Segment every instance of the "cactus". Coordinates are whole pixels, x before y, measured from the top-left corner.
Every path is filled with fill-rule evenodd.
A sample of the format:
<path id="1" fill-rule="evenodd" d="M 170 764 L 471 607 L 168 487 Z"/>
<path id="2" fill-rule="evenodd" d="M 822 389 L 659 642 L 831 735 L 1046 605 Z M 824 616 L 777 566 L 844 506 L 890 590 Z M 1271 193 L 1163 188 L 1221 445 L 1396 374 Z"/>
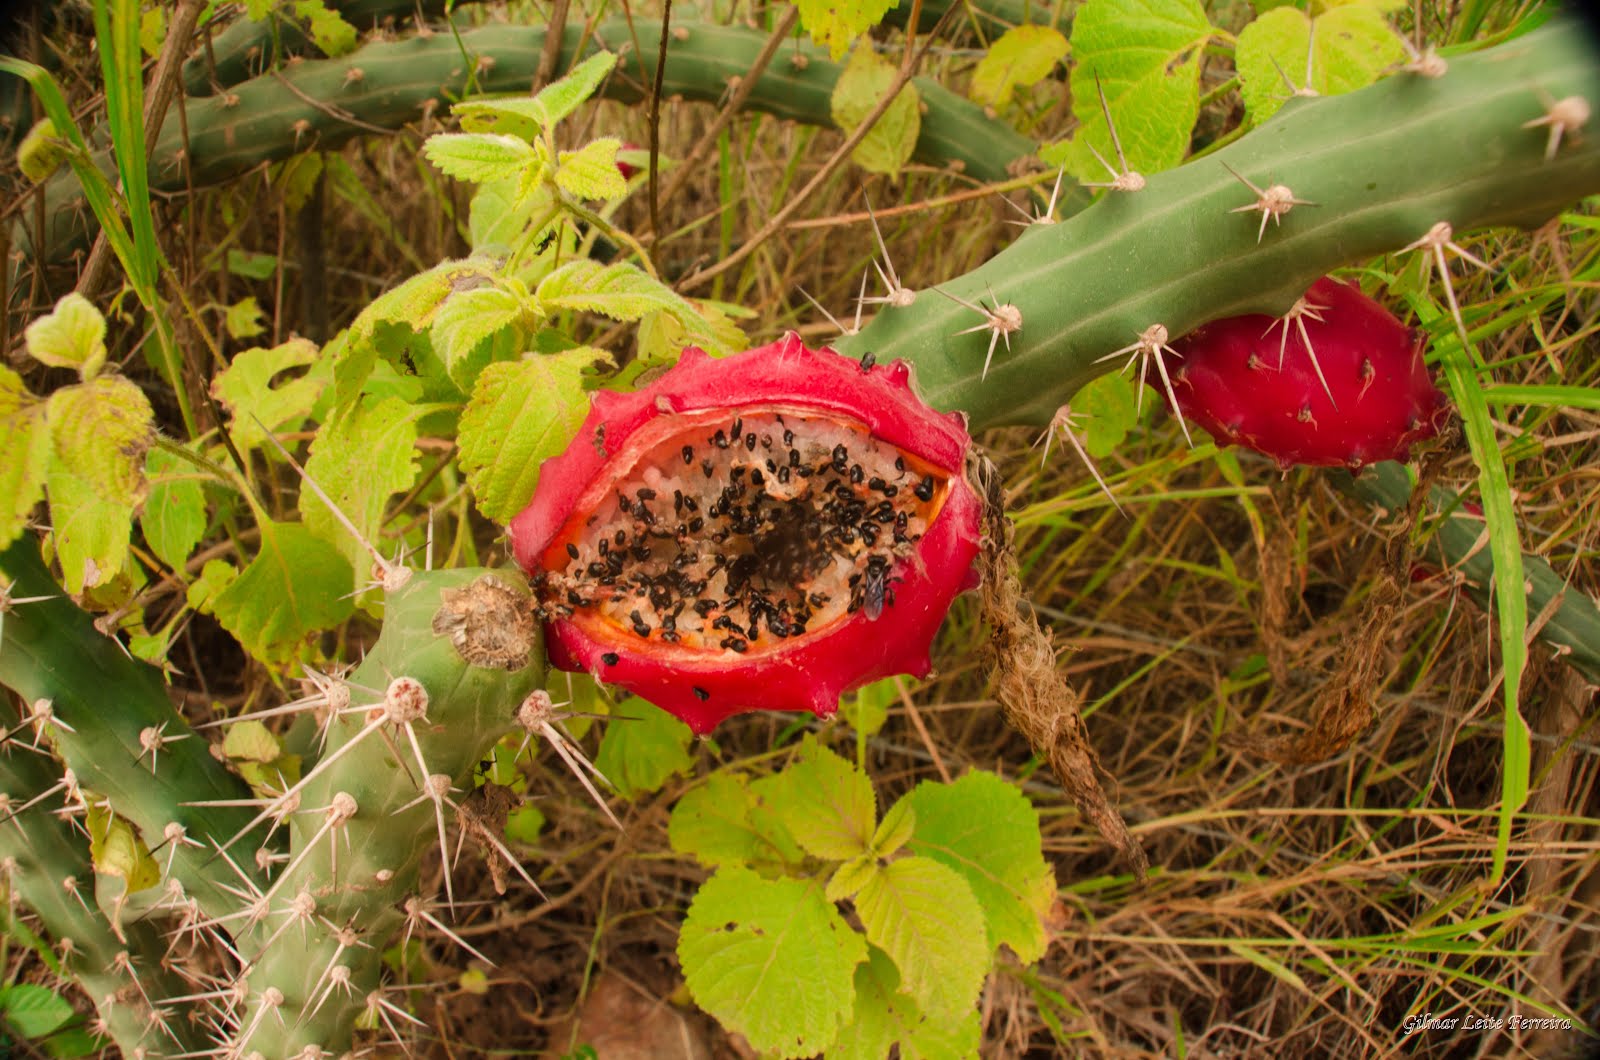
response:
<path id="1" fill-rule="evenodd" d="M 150 187 L 158 192 L 226 181 L 264 162 L 277 161 L 313 147 L 332 149 L 377 127 L 397 129 L 437 103 L 461 97 L 471 72 L 479 92 L 525 92 L 538 65 L 545 37 L 543 28 L 497 25 L 453 35 L 440 34 L 366 46 L 339 59 L 313 60 L 234 86 L 229 92 L 187 104 L 186 129 L 169 122 L 151 152 Z M 980 107 L 924 77 L 915 82 L 926 108 L 914 159 L 932 166 L 954 165 L 981 182 L 1006 179 L 1010 165 L 1032 153 L 1033 142 L 985 116 Z M 730 79 L 748 73 L 768 35 L 737 26 L 676 24 L 662 92 L 713 103 L 725 94 Z M 826 50 L 798 42 L 764 71 L 749 99 L 751 109 L 810 124 L 831 125 L 830 96 L 843 67 L 828 60 Z M 561 67 L 581 58 L 577 49 L 631 52 L 637 39 L 639 51 L 602 89 L 607 97 L 630 103 L 642 98 L 654 74 L 661 23 L 617 20 L 600 24 L 587 36 L 580 25 L 566 28 Z M 91 224 L 76 178 L 65 172 L 46 184 L 45 261 L 60 261 L 85 241 Z M 16 225 L 13 244 L 34 255 L 31 225 Z M 462 53 L 476 57 L 477 70 L 468 72 Z M 98 159 L 110 172 L 109 156 Z"/>
<path id="2" fill-rule="evenodd" d="M 356 1018 L 368 1010 L 390 1020 L 400 1006 L 382 996 L 380 955 L 389 938 L 402 923 L 443 925 L 417 890 L 420 860 L 444 838 L 452 814 L 493 846 L 493 829 L 473 829 L 473 768 L 495 742 L 519 725 L 534 733 L 549 721 L 542 644 L 520 576 L 471 569 L 417 573 L 389 592 L 383 633 L 348 681 L 329 683 L 319 703 L 325 722 L 325 749 L 300 781 L 257 799 L 212 759 L 203 740 L 170 710 L 153 669 L 127 659 L 70 602 L 35 598 L 53 590 L 32 542 L 24 538 L 0 556 L 13 600 L 0 639 L 0 679 L 30 702 L 48 700 L 52 713 L 38 716 L 81 787 L 93 791 L 137 827 L 170 875 L 168 907 L 187 911 L 174 948 L 206 931 L 227 930 L 238 969 L 232 982 L 206 992 L 227 1031 L 225 1056 L 322 1056 L 347 1050 Z M 101 944 L 114 927 L 101 919 L 65 919 L 55 893 L 30 883 L 22 892 L 59 935 Z M 62 780 L 13 752 L 5 774 L 13 806 L 60 785 Z M 57 879 L 73 852 L 70 834 L 37 845 L 40 866 Z M 184 1010 L 194 989 L 172 989 L 149 999 L 156 1009 Z M 136 939 L 157 963 L 167 952 L 142 927 Z M 124 1044 L 136 1029 L 103 1013 Z M 40 829 L 46 809 L 34 807 L 21 820 Z M 288 837 L 265 837 L 284 818 Z M 80 843 L 74 876 L 86 877 Z M 126 986 L 107 980 L 108 994 Z"/>

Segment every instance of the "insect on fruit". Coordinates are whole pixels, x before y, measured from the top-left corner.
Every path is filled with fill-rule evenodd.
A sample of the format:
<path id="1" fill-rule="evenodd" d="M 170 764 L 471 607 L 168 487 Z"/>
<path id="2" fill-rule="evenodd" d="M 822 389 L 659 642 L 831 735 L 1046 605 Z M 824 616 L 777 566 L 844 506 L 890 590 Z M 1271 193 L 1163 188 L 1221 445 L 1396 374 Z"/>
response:
<path id="1" fill-rule="evenodd" d="M 543 466 L 534 499 L 508 526 L 515 555 L 536 588 L 553 665 L 588 672 L 652 701 L 703 733 L 731 714 L 756 709 L 803 710 L 830 716 L 843 692 L 883 676 L 928 672 L 928 648 L 954 596 L 973 585 L 972 563 L 978 549 L 980 502 L 962 474 L 971 442 L 960 414 L 938 414 L 915 396 L 906 364 L 864 365 L 827 349 L 811 350 L 794 334 L 767 346 L 716 361 L 692 346 L 672 369 L 631 395 L 599 392 L 574 444 Z M 604 446 L 588 444 L 604 424 Z"/>

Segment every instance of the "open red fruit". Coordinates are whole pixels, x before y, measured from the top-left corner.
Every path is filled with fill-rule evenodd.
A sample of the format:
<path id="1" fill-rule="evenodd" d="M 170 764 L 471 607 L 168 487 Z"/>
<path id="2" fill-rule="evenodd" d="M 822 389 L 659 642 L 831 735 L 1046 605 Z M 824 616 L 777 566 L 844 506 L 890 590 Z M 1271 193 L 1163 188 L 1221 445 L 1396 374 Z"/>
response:
<path id="1" fill-rule="evenodd" d="M 909 365 L 865 367 L 828 349 L 810 350 L 793 333 L 776 343 L 717 361 L 692 346 L 662 377 L 631 395 L 600 391 L 569 449 L 544 464 L 532 502 L 508 526 L 516 560 L 530 575 L 544 613 L 550 662 L 563 669 L 587 671 L 667 709 L 702 734 L 729 715 L 753 709 L 804 710 L 830 716 L 843 692 L 883 676 L 928 671 L 928 648 L 954 596 L 972 584 L 972 562 L 978 550 L 980 503 L 962 474 L 970 441 L 961 416 L 930 410 L 912 391 Z"/>
<path id="2" fill-rule="evenodd" d="M 1413 443 L 1435 435 L 1450 414 L 1444 396 L 1434 385 L 1423 358 L 1424 339 L 1355 287 L 1325 277 L 1312 286 L 1288 319 L 1249 314 L 1207 323 L 1172 345 L 1182 358 L 1175 376 L 1175 398 L 1183 414 L 1204 426 L 1218 442 L 1238 444 L 1276 458 L 1281 467 L 1300 465 L 1360 467 L 1384 459 L 1406 459 Z"/>

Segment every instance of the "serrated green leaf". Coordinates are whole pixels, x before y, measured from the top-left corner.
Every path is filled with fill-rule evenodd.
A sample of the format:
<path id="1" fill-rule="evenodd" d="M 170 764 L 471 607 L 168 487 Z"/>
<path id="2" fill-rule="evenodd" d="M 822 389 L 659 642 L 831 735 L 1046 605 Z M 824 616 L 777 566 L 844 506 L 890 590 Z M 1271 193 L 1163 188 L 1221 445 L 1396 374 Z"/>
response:
<path id="1" fill-rule="evenodd" d="M 1402 61 L 1406 55 L 1400 38 L 1379 10 L 1366 4 L 1351 4 L 1326 10 L 1312 21 L 1299 9 L 1284 6 L 1265 13 L 1241 30 L 1235 54 L 1247 116 L 1251 123 L 1261 123 L 1277 111 L 1296 89 L 1306 88 L 1308 54 L 1310 50 L 1309 87 L 1322 96 L 1352 91 L 1375 82 L 1384 70 Z M 1294 82 L 1293 88 L 1285 82 L 1285 76 Z"/>
<path id="2" fill-rule="evenodd" d="M 52 367 L 77 369 L 84 380 L 92 379 L 104 364 L 107 354 L 104 341 L 106 326 L 103 316 L 86 298 L 74 292 L 61 297 L 52 313 L 38 319 L 26 328 L 24 335 L 27 352 L 37 360 Z"/>
<path id="3" fill-rule="evenodd" d="M 51 442 L 45 478 L 56 545 L 68 590 L 76 593 L 103 584 L 117 575 L 126 564 L 134 510 L 146 497 L 145 456 L 153 433 L 153 412 L 141 389 L 123 377 L 107 376 L 56 391 L 48 400 L 45 415 Z"/>
<path id="4" fill-rule="evenodd" d="M 637 320 L 649 312 L 664 310 L 678 315 L 681 321 L 693 327 L 698 320 L 692 306 L 683 298 L 636 266 L 628 263 L 605 265 L 586 258 L 572 261 L 550 273 L 539 285 L 536 294 L 537 303 L 544 309 L 568 309 L 593 312 L 621 321 Z"/>
<path id="5" fill-rule="evenodd" d="M 247 296 L 238 302 L 226 308 L 224 314 L 224 326 L 229 336 L 235 339 L 245 339 L 252 338 L 264 332 L 265 328 L 262 318 L 262 309 L 254 296 Z"/>
<path id="6" fill-rule="evenodd" d="M 612 138 L 602 138 L 589 143 L 579 150 L 560 152 L 554 178 L 558 187 L 568 194 L 580 199 L 611 200 L 623 197 L 627 192 L 627 182 L 617 167 L 616 156 L 622 141 Z"/>
<path id="7" fill-rule="evenodd" d="M 436 353 L 442 358 L 451 379 L 465 392 L 470 391 L 486 360 L 472 355 L 494 333 L 512 327 L 524 313 L 524 296 L 502 285 L 475 288 L 453 293 L 438 307 L 430 327 L 430 340 Z"/>
<path id="8" fill-rule="evenodd" d="M 541 89 L 532 101 L 536 109 L 535 114 L 541 128 L 548 129 L 574 111 L 595 92 L 616 65 L 617 57 L 614 53 L 602 51 L 588 57 L 565 76 Z"/>
<path id="9" fill-rule="evenodd" d="M 951 1060 L 978 1056 L 981 1029 L 978 1012 L 972 1010 L 948 1027 L 923 1015 L 909 996 L 899 992 L 900 975 L 889 956 L 876 946 L 871 946 L 868 961 L 857 967 L 855 975 L 856 996 L 852 1018 L 828 1052 L 829 1060 L 883 1060 L 896 1045 L 902 1060 Z"/>
<path id="10" fill-rule="evenodd" d="M 921 1010 L 948 1026 L 957 1022 L 974 1006 L 988 968 L 990 951 L 986 940 L 983 911 L 962 875 L 932 858 L 914 856 L 895 860 L 875 873 L 853 900 L 869 941 L 889 954 L 900 972 L 905 989 Z"/>
<path id="11" fill-rule="evenodd" d="M 186 605 L 203 614 L 213 614 L 214 600 L 238 577 L 238 571 L 233 565 L 223 560 L 211 559 L 204 564 L 200 576 L 190 583 L 186 593 Z"/>
<path id="12" fill-rule="evenodd" d="M 379 538 L 389 497 L 412 487 L 419 469 L 415 448 L 418 418 L 429 410 L 411 406 L 396 398 L 385 398 L 324 426 L 312 442 L 304 473 L 319 485 L 368 543 L 375 545 Z M 352 535 L 313 490 L 303 488 L 298 501 L 305 528 L 337 546 L 353 570 L 366 572 L 373 561 L 363 542 Z"/>
<path id="13" fill-rule="evenodd" d="M 1024 24 L 1010 29 L 994 42 L 975 68 L 968 94 L 977 103 L 994 106 L 1009 102 L 1015 89 L 1029 87 L 1044 79 L 1067 54 L 1069 49 L 1068 40 L 1053 27 Z"/>
<path id="14" fill-rule="evenodd" d="M 1067 152 L 1067 170 L 1081 180 L 1104 181 L 1109 175 L 1086 146 L 1092 144 L 1111 164 L 1117 163 L 1095 81 L 1098 75 L 1129 166 L 1145 175 L 1175 166 L 1185 157 L 1198 113 L 1201 50 L 1214 32 L 1197 0 L 1088 0 L 1075 15 L 1071 43 L 1074 60 L 1070 81 L 1074 113 L 1081 125 Z"/>
<path id="15" fill-rule="evenodd" d="M 868 853 L 843 862 L 828 879 L 824 895 L 829 901 L 838 902 L 851 898 L 865 886 L 880 869 L 879 860 Z"/>
<path id="16" fill-rule="evenodd" d="M 46 404 L 29 393 L 18 374 L 0 364 L 0 436 L 7 440 L 0 452 L 0 548 L 6 547 L 21 534 L 33 509 L 44 494 L 45 480 L 51 454 L 50 435 L 46 422 Z"/>
<path id="17" fill-rule="evenodd" d="M 797 863 L 804 857 L 799 847 L 775 815 L 763 811 L 742 775 L 718 772 L 711 775 L 704 785 L 691 789 L 677 803 L 669 820 L 669 840 L 673 850 L 710 867 L 726 865 L 776 865 Z"/>
<path id="18" fill-rule="evenodd" d="M 353 570 L 337 548 L 302 524 L 259 520 L 260 546 L 256 558 L 210 602 L 216 618 L 252 656 L 266 662 L 281 662 L 293 657 L 308 635 L 338 626 L 353 613 Z"/>
<path id="19" fill-rule="evenodd" d="M 533 97 L 518 96 L 470 100 L 455 104 L 451 111 L 467 132 L 490 132 L 514 136 L 529 142 L 537 141 L 544 130 L 550 129 L 590 97 L 615 65 L 616 54 L 600 52 L 589 57 L 567 76 L 547 86 Z"/>
<path id="20" fill-rule="evenodd" d="M 1079 390 L 1073 399 L 1074 408 L 1083 412 L 1084 447 L 1093 459 L 1104 459 L 1121 445 L 1138 418 L 1138 404 L 1132 382 L 1120 372 L 1102 374 Z"/>
<path id="21" fill-rule="evenodd" d="M 912 852 L 935 860 L 960 874 L 981 906 L 990 948 L 1006 943 L 1025 964 L 1041 959 L 1049 942 L 1043 922 L 1053 902 L 1056 888 L 1052 871 L 1043 858 L 1037 811 L 1017 787 L 988 772 L 974 771 L 949 784 L 922 783 L 902 800 L 916 810 L 916 828 L 909 845 Z"/>
<path id="22" fill-rule="evenodd" d="M 432 136 L 424 143 L 423 153 L 432 164 L 448 176 L 465 181 L 476 182 L 507 180 L 524 180 L 541 163 L 537 152 L 525 141 L 514 136 L 492 133 L 443 133 Z"/>
<path id="23" fill-rule="evenodd" d="M 146 458 L 146 473 L 150 483 L 149 494 L 139 519 L 145 539 L 158 558 L 174 569 L 181 569 L 205 532 L 208 520 L 204 493 L 195 466 L 164 450 L 152 448 Z"/>
<path id="24" fill-rule="evenodd" d="M 528 230 L 536 217 L 548 217 L 555 196 L 548 184 L 540 183 L 530 190 L 519 179 L 483 182 L 473 194 L 469 208 L 468 228 L 470 245 L 475 253 L 502 253 L 526 238 L 537 243 L 540 234 Z"/>
<path id="25" fill-rule="evenodd" d="M 664 711 L 641 699 L 630 697 L 613 708 L 611 721 L 606 727 L 595 761 L 596 766 L 626 799 L 656 791 L 673 775 L 687 773 L 693 764 L 687 749 L 694 736 L 688 726 Z"/>
<path id="26" fill-rule="evenodd" d="M 765 880 L 745 868 L 721 868 L 705 883 L 691 904 L 680 934 L 678 954 L 690 992 L 697 1004 L 730 1030 L 742 1034 L 757 1051 L 787 1058 L 811 1056 L 827 1048 L 852 1012 L 855 967 L 866 957 L 866 944 L 846 923 L 815 881 L 787 879 Z"/>
<path id="27" fill-rule="evenodd" d="M 585 346 L 559 355 L 532 356 L 520 361 L 491 364 L 480 374 L 458 428 L 459 460 L 480 511 L 493 522 L 505 524 L 530 501 L 537 482 L 540 462 L 564 449 L 588 411 L 588 399 L 582 384 L 582 369 L 604 353 Z"/>
<path id="28" fill-rule="evenodd" d="M 267 443 L 265 431 L 295 430 L 309 413 L 326 382 L 311 371 L 285 381 L 278 380 L 278 375 L 318 362 L 318 348 L 307 339 L 295 338 L 275 347 L 249 349 L 236 355 L 229 366 L 212 379 L 211 393 L 231 414 L 230 433 L 235 444 L 243 453 Z"/>
<path id="29" fill-rule="evenodd" d="M 853 43 L 867 31 L 879 23 L 887 12 L 897 6 L 899 0 L 797 0 L 801 22 L 815 43 L 828 47 L 832 60 L 837 61 Z"/>
<path id="30" fill-rule="evenodd" d="M 116 877 L 124 881 L 124 894 L 131 894 L 156 886 L 161 880 L 161 867 L 150 855 L 148 849 L 131 824 L 114 814 L 101 802 L 89 801 L 85 824 L 89 833 L 91 857 L 96 873 Z"/>
<path id="31" fill-rule="evenodd" d="M 888 858 L 900 850 L 910 839 L 916 827 L 916 815 L 909 801 L 901 798 L 885 814 L 873 836 L 870 845 L 872 853 L 881 858 Z"/>
<path id="32" fill-rule="evenodd" d="M 876 825 L 876 802 L 870 779 L 850 762 L 822 746 L 813 736 L 807 735 L 797 760 L 774 778 L 773 786 L 765 793 L 766 802 L 806 851 L 814 856 L 841 862 L 871 852 L 870 841 Z"/>
<path id="33" fill-rule="evenodd" d="M 690 309 L 698 319 L 692 331 L 684 326 L 679 311 L 658 311 L 649 313 L 640 318 L 636 334 L 639 361 L 650 365 L 675 363 L 686 346 L 696 345 L 717 358 L 749 348 L 748 338 L 734 319 L 720 305 L 703 300 L 686 300 Z"/>
<path id="34" fill-rule="evenodd" d="M 329 9 L 322 0 L 296 0 L 294 8 L 296 14 L 307 21 L 313 43 L 327 56 L 334 57 L 346 54 L 355 48 L 358 38 L 358 31 L 337 12 Z"/>
<path id="35" fill-rule="evenodd" d="M 914 84 L 908 81 L 853 152 L 852 159 L 870 172 L 887 174 L 897 179 L 901 170 L 910 159 L 920 133 L 920 97 Z M 896 66 L 876 54 L 867 40 L 855 48 L 831 95 L 830 108 L 833 119 L 846 133 L 853 132 L 877 106 L 879 101 L 891 88 L 897 73 Z"/>

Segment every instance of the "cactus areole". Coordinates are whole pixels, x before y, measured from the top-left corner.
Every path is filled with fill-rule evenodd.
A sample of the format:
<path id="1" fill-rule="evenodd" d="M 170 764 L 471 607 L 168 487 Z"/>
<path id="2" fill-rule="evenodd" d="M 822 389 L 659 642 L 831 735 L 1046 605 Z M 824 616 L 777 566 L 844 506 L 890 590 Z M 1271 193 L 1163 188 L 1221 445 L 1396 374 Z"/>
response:
<path id="1" fill-rule="evenodd" d="M 1283 469 L 1295 465 L 1362 467 L 1381 460 L 1406 460 L 1414 442 L 1435 436 L 1450 414 L 1444 395 L 1434 386 L 1423 356 L 1424 338 L 1354 286 L 1326 277 L 1316 282 L 1285 319 L 1250 314 L 1207 323 L 1172 345 L 1183 359 L 1175 377 L 1175 398 L 1183 414 L 1204 426 L 1221 443 L 1234 443 L 1275 458 Z"/>
<path id="2" fill-rule="evenodd" d="M 592 674 L 650 700 L 703 733 L 731 714 L 754 709 L 803 710 L 829 716 L 843 692 L 883 676 L 928 672 L 928 649 L 953 597 L 972 584 L 981 504 L 962 474 L 970 441 L 961 415 L 935 413 L 913 393 L 909 365 L 861 365 L 829 349 L 811 350 L 792 334 L 773 344 L 717 361 L 692 346 L 661 378 L 632 394 L 599 393 L 570 448 L 544 464 L 533 501 L 508 527 L 514 553 L 537 589 L 552 664 Z"/>

